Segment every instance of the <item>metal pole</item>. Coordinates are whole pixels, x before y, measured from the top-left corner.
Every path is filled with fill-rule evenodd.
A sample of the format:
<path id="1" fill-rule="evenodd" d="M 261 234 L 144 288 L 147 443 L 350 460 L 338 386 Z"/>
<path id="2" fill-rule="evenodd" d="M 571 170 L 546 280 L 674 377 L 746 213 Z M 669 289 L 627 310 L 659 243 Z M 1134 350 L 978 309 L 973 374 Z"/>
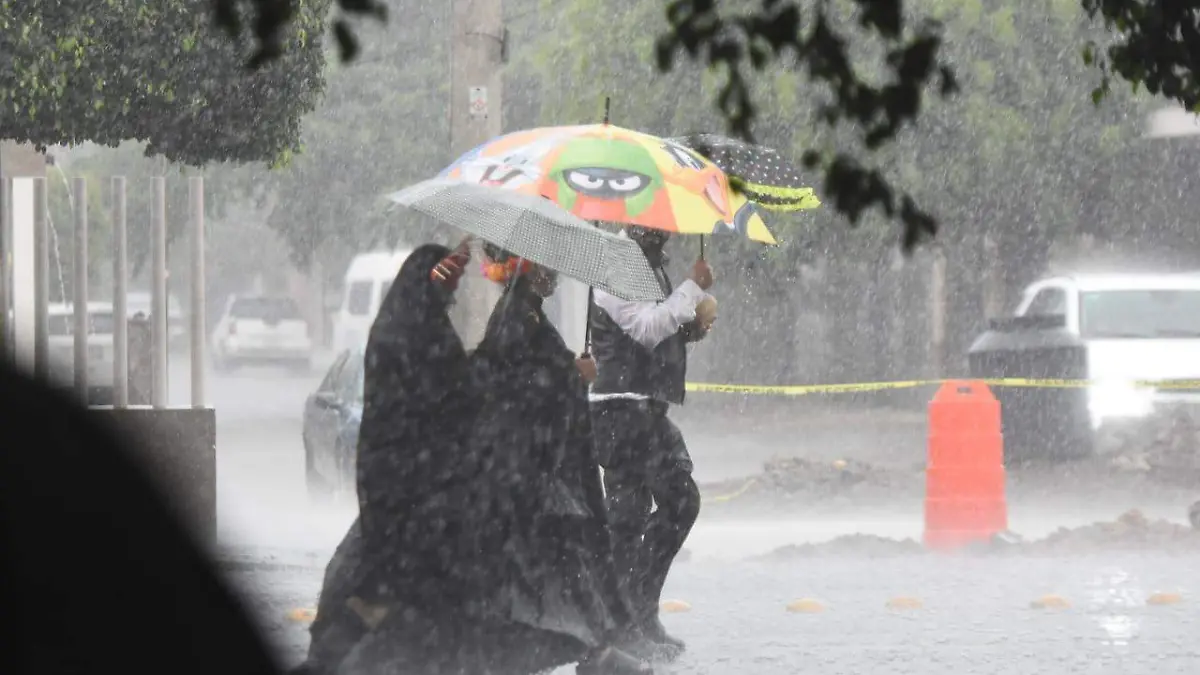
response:
<path id="1" fill-rule="evenodd" d="M 168 400 L 166 363 L 167 355 L 167 271 L 166 248 L 166 189 L 164 177 L 153 177 L 152 182 L 153 189 L 152 210 L 152 279 L 152 405 L 156 408 L 166 408 Z"/>
<path id="2" fill-rule="evenodd" d="M 128 331 L 127 291 L 127 255 L 126 188 L 126 178 L 115 176 L 112 180 L 112 213 L 114 256 L 113 282 L 114 350 L 113 370 L 114 384 L 114 406 L 118 408 L 126 408 L 129 404 Z"/>
<path id="3" fill-rule="evenodd" d="M 11 327 L 16 316 L 10 317 L 12 309 L 12 267 L 11 263 L 12 251 L 12 180 L 6 176 L 0 176 L 0 362 L 12 362 L 15 358 L 13 349 L 14 337 Z"/>
<path id="4" fill-rule="evenodd" d="M 204 181 L 203 177 L 191 177 L 189 181 L 189 198 L 192 230 L 191 255 L 191 389 L 192 406 L 198 408 L 205 406 L 205 334 L 205 312 L 206 306 L 205 289 L 204 232 L 205 228 Z"/>
<path id="5" fill-rule="evenodd" d="M 77 177 L 74 181 L 75 208 L 73 285 L 74 290 L 74 385 L 76 393 L 86 402 L 88 398 L 88 340 L 90 331 L 88 305 L 88 247 L 87 186 L 85 178 Z"/>
<path id="6" fill-rule="evenodd" d="M 34 177 L 33 181 L 34 195 L 34 247 L 35 251 L 34 270 L 34 377 L 42 381 L 48 381 L 50 374 L 49 333 L 49 321 L 48 314 L 50 279 L 50 252 L 47 182 L 46 177 Z"/>
<path id="7" fill-rule="evenodd" d="M 503 49 L 504 21 L 504 0 L 453 0 L 449 4 L 450 19 L 446 24 L 450 31 L 450 94 L 448 104 L 450 116 L 450 155 L 455 157 L 501 134 L 503 126 L 502 113 L 504 56 Z M 458 300 L 453 311 L 465 343 L 472 346 L 478 343 L 485 331 L 487 319 L 500 294 L 499 287 L 477 277 L 465 277 L 457 294 Z"/>

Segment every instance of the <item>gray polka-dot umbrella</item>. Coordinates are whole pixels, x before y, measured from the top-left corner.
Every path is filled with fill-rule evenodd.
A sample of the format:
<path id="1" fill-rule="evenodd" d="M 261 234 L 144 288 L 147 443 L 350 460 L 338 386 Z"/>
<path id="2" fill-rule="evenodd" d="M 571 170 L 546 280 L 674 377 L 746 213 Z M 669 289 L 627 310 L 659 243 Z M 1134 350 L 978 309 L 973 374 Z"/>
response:
<path id="1" fill-rule="evenodd" d="M 742 193 L 751 201 L 770 211 L 795 211 L 816 208 L 820 203 L 811 187 L 806 185 L 799 167 L 785 158 L 774 148 L 745 142 L 734 138 L 712 133 L 694 133 L 668 140 L 694 151 L 709 160 L 729 176 L 731 187 Z"/>

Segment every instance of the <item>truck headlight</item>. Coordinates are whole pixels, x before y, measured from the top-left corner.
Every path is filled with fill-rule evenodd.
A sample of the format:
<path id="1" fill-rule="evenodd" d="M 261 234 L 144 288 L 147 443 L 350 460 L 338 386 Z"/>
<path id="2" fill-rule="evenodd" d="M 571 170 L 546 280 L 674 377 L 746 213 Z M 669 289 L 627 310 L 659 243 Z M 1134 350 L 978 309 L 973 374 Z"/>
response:
<path id="1" fill-rule="evenodd" d="M 1093 428 L 1098 428 L 1105 419 L 1139 418 L 1149 415 L 1153 409 L 1153 391 L 1146 388 L 1138 388 L 1131 382 L 1110 382 L 1098 384 L 1088 389 L 1088 405 Z"/>

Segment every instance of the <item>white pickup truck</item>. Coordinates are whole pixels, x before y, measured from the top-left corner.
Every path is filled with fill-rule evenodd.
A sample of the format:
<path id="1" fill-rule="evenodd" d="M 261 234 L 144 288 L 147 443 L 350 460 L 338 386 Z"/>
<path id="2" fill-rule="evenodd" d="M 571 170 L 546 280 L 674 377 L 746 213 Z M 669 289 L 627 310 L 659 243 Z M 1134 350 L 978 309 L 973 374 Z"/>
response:
<path id="1" fill-rule="evenodd" d="M 88 401 L 94 405 L 111 405 L 113 397 L 114 359 L 113 341 L 114 321 L 112 304 L 104 302 L 88 302 L 89 326 L 87 345 Z M 48 306 L 49 341 L 51 377 L 62 386 L 71 387 L 73 383 L 75 363 L 74 344 L 74 307 L 68 304 L 55 303 Z"/>
<path id="2" fill-rule="evenodd" d="M 1134 387 L 1136 381 L 1200 381 L 1200 274 L 1113 274 L 1062 276 L 1043 279 L 1028 286 L 1017 309 L 1016 316 L 1064 316 L 1066 330 L 1078 336 L 1086 345 L 1089 378 L 1097 382 L 1088 390 L 1088 405 L 1094 430 L 1110 422 L 1125 422 L 1150 415 L 1157 402 L 1200 402 L 1200 389 Z"/>

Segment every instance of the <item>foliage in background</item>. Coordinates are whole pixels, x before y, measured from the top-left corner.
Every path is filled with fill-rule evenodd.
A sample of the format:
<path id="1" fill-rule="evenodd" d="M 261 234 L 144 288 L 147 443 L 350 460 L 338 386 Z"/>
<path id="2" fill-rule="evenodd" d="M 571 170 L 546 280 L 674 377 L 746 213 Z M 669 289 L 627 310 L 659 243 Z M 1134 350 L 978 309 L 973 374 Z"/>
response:
<path id="1" fill-rule="evenodd" d="M 1200 112 L 1200 3 L 1186 0 L 1080 0 L 1081 5 L 1090 18 L 1103 24 L 1109 31 L 1107 38 L 1088 41 L 1083 48 L 1083 60 L 1099 69 L 1101 76 L 1099 85 L 1093 92 L 1094 99 L 1099 101 L 1110 92 L 1114 75 L 1136 87 L 1143 86 L 1151 93 L 1176 100 L 1190 111 Z"/>
<path id="2" fill-rule="evenodd" d="M 671 0 L 665 4 L 667 25 L 653 45 L 658 68 L 666 73 L 678 69 L 677 55 L 680 51 L 718 73 L 722 79 L 714 95 L 728 129 L 747 138 L 752 135 L 760 103 L 753 94 L 754 85 L 773 64 L 806 76 L 810 82 L 823 85 L 829 97 L 820 103 L 819 120 L 830 127 L 850 130 L 849 143 L 807 149 L 805 161 L 823 169 L 823 193 L 834 209 L 855 223 L 873 207 L 903 221 L 902 241 L 909 246 L 936 228 L 929 207 L 893 184 L 897 178 L 865 163 L 861 158 L 887 144 L 919 118 L 930 85 L 944 97 L 956 91 L 955 60 L 943 54 L 946 27 L 937 18 L 948 12 L 979 16 L 1002 11 L 996 35 L 1015 36 L 1015 20 L 1061 19 L 1084 14 L 1104 26 L 1108 35 L 1057 44 L 1074 59 L 1100 68 L 1101 79 L 1091 96 L 1097 102 L 1109 91 L 1113 75 L 1200 111 L 1200 81 L 1196 74 L 1200 59 L 1200 3 L 1147 0 L 1053 0 L 1032 8 L 1026 5 L 996 5 L 977 0 L 819 0 L 807 4 L 788 0 Z M 290 0 L 212 0 L 226 11 L 243 3 L 254 8 L 256 23 L 251 32 L 259 43 L 270 46 L 261 55 L 275 55 L 280 26 L 288 20 Z M 836 18 L 846 6 L 852 7 L 856 26 L 879 46 L 870 65 L 857 64 L 851 53 L 862 37 Z M 337 0 L 341 13 L 387 18 L 378 0 Z M 349 24 L 342 15 L 333 27 L 344 59 L 353 59 L 358 49 Z M 605 20 L 620 15 L 609 4 L 596 15 Z M 606 47 L 628 42 L 627 36 L 605 42 Z M 237 35 L 243 34 L 233 21 L 225 23 Z"/>
<path id="3" fill-rule="evenodd" d="M 1044 269 L 1052 243 L 1086 233 L 1102 235 L 1122 225 L 1104 210 L 1110 196 L 1096 190 L 1097 175 L 1089 168 L 1108 157 L 1128 154 L 1136 144 L 1138 110 L 1126 97 L 1096 110 L 1087 95 L 1093 85 L 1072 47 L 1096 36 L 1077 7 L 1062 0 L 992 3 L 951 0 L 925 0 L 914 4 L 943 25 L 941 54 L 959 71 L 960 95 L 928 105 L 919 119 L 897 133 L 891 143 L 863 156 L 863 162 L 934 213 L 943 227 L 937 242 L 949 255 L 951 352 L 960 352 L 977 331 L 984 272 L 1002 267 L 1001 292 L 1010 296 Z M 866 212 L 853 230 L 835 208 L 770 219 L 782 246 L 766 250 L 748 243 L 709 245 L 708 252 L 722 277 L 722 326 L 714 353 L 736 353 L 738 337 L 746 328 L 783 355 L 800 351 L 795 328 L 804 314 L 823 313 L 832 323 L 828 333 L 847 341 L 841 372 L 897 370 L 910 377 L 924 362 L 881 363 L 890 352 L 879 345 L 888 331 L 862 330 L 883 320 L 858 310 L 873 303 L 920 319 L 927 295 L 897 288 L 896 231 L 883 214 Z M 612 95 L 614 123 L 667 134 L 720 128 L 722 115 L 701 103 L 720 93 L 720 74 L 700 64 L 679 63 L 670 73 L 659 73 L 648 46 L 668 28 L 653 3 L 568 0 L 554 3 L 555 11 L 527 11 L 547 4 L 529 0 L 513 12 L 533 17 L 512 22 L 515 57 L 509 78 L 536 82 L 540 111 L 526 124 L 591 122 L 599 116 L 604 95 Z M 775 62 L 747 81 L 747 94 L 756 102 L 756 139 L 798 158 L 809 148 L 828 153 L 861 141 L 860 127 L 822 124 L 825 103 L 834 99 L 825 85 Z M 841 3 L 842 14 L 828 14 L 830 26 L 845 33 L 863 78 L 886 77 L 876 57 L 889 46 L 856 27 L 849 3 Z M 699 250 L 694 239 L 674 243 L 676 257 L 689 262 Z M 771 364 L 755 380 L 793 380 Z M 737 379 L 746 372 L 720 372 L 729 365 L 716 361 L 714 378 Z M 928 328 L 917 321 L 904 328 L 923 335 L 916 342 L 927 344 Z M 595 35 L 623 35 L 597 47 Z M 813 169 L 813 183 L 820 185 L 821 172 Z"/>
<path id="4" fill-rule="evenodd" d="M 146 142 L 146 151 L 183 164 L 202 165 L 213 161 L 284 162 L 298 147 L 301 117 L 314 108 L 323 86 L 323 33 L 331 0 L 302 0 L 290 23 L 272 32 L 286 46 L 271 63 L 251 72 L 243 67 L 253 45 L 231 40 L 211 27 L 211 0 L 164 0 L 152 3 L 123 0 L 0 0 L 0 50 L 5 62 L 0 72 L 0 126 L 5 138 L 42 146 L 91 142 L 112 146 L 131 139 Z"/>
<path id="5" fill-rule="evenodd" d="M 129 142 L 114 148 L 97 148 L 58 166 L 48 168 L 49 195 L 61 209 L 69 209 L 67 184 L 73 189 L 75 178 L 85 178 L 89 187 L 89 204 L 92 247 L 111 252 L 111 211 L 113 203 L 112 177 L 126 177 L 126 207 L 129 261 L 133 271 L 138 272 L 149 260 L 151 243 L 152 177 L 164 177 L 166 182 L 166 205 L 168 246 L 181 241 L 188 221 L 188 177 L 205 176 L 205 211 L 209 218 L 220 219 L 231 204 L 245 201 L 260 202 L 263 198 L 262 190 L 252 180 L 257 174 L 255 167 L 226 163 L 213 163 L 203 170 L 167 161 L 162 157 L 147 157 L 144 144 Z"/>
<path id="6" fill-rule="evenodd" d="M 409 12 L 405 21 L 384 27 L 367 25 L 359 32 L 363 48 L 362 58 L 351 67 L 329 65 L 328 90 L 320 108 L 304 119 L 303 150 L 287 167 L 271 171 L 265 184 L 278 200 L 269 222 L 283 236 L 300 266 L 319 259 L 331 274 L 339 274 L 351 255 L 362 249 L 423 240 L 431 234 L 428 224 L 389 209 L 383 195 L 438 172 L 449 160 L 448 90 L 449 60 L 445 23 L 448 19 L 449 5 L 423 13 Z"/>

